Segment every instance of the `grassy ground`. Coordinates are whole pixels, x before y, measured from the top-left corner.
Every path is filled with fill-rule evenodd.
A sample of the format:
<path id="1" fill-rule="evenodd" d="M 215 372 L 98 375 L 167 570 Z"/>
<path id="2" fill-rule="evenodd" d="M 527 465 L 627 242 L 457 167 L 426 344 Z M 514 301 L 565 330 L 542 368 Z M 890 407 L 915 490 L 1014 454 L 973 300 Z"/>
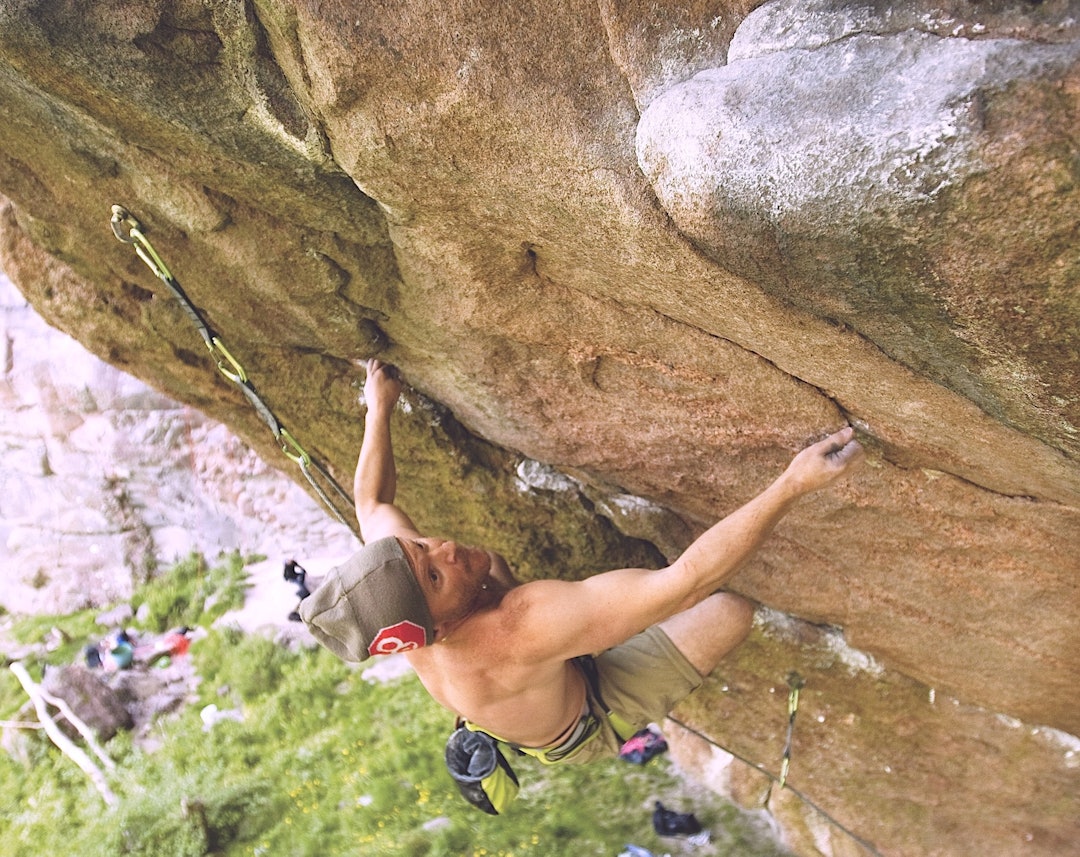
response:
<path id="1" fill-rule="evenodd" d="M 411 676 L 386 685 L 373 684 L 323 650 L 289 651 L 264 638 L 220 627 L 192 646 L 191 655 L 201 678 L 194 703 L 154 724 L 155 750 L 142 750 L 124 733 L 105 747 L 118 766 L 108 779 L 120 802 L 108 810 L 83 774 L 38 731 L 6 731 L 0 762 L 0 856 L 13 857 L 65 854 L 77 857 L 193 857 L 197 855 L 319 857 L 374 855 L 501 857 L 533 855 L 617 855 L 629 842 L 658 854 L 781 855 L 757 822 L 718 798 L 684 784 L 663 758 L 641 769 L 617 760 L 591 766 L 546 769 L 529 759 L 512 760 L 523 789 L 508 814 L 491 818 L 465 804 L 443 768 L 442 747 L 453 723 Z M 151 604 L 144 628 L 159 631 L 177 624 L 206 625 L 242 597 L 242 562 L 234 556 L 211 568 L 195 557 L 135 595 L 134 602 Z M 46 656 L 53 664 L 78 660 L 81 646 L 102 634 L 88 614 L 18 622 L 14 631 L 26 642 L 61 627 L 70 643 Z M 698 848 L 653 834 L 649 814 L 656 798 L 680 812 L 692 810 L 713 834 L 713 844 Z M 12 719 L 26 699 L 13 674 L 0 672 L 0 718 Z M 243 722 L 226 720 L 205 731 L 198 712 L 209 704 L 243 711 Z M 25 662 L 38 678 L 43 663 Z"/>

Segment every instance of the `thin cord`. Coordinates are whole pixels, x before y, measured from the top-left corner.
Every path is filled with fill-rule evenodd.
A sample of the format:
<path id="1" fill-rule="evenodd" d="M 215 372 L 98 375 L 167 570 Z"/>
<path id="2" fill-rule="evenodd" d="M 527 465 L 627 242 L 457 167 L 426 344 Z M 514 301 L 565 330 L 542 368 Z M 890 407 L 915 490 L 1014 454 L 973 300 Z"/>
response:
<path id="1" fill-rule="evenodd" d="M 836 828 L 842 832 L 875 857 L 884 857 L 881 853 L 871 844 L 843 825 L 808 797 L 790 785 L 785 783 L 785 788 L 820 815 Z M 669 714 L 667 718 L 677 725 L 699 738 L 764 774 L 774 783 L 778 783 L 780 779 L 760 764 L 752 761 L 721 745 L 705 734 Z"/>

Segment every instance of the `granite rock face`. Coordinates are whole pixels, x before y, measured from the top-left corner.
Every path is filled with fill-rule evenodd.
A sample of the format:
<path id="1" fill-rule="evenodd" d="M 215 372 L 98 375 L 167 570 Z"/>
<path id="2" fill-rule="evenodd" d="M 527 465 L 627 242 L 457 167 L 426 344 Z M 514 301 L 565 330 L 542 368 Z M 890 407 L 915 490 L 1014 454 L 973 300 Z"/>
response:
<path id="1" fill-rule="evenodd" d="M 0 261 L 40 314 L 111 363 L 223 422 L 270 460 L 281 452 L 241 394 L 215 371 L 186 315 L 107 226 L 111 203 L 131 209 L 192 298 L 290 430 L 347 484 L 361 435 L 353 361 L 376 353 L 401 366 L 412 387 L 396 426 L 403 503 L 424 528 L 493 544 L 530 576 L 580 577 L 618 563 L 655 563 L 674 555 L 703 527 L 760 490 L 808 440 L 847 421 L 859 427 L 870 464 L 846 484 L 803 503 L 732 586 L 871 658 L 882 679 L 838 682 L 837 666 L 760 630 L 739 669 L 751 689 L 782 682 L 796 660 L 828 709 L 812 770 L 793 771 L 791 783 L 883 854 L 967 854 L 971 831 L 995 832 L 999 854 L 1053 854 L 1078 837 L 1076 796 L 1024 802 L 1024 780 L 1075 784 L 1080 572 L 1080 268 L 1077 115 L 1080 98 L 1080 11 L 1074 2 L 879 2 L 503 3 L 415 0 L 392 4 L 287 1 L 84 4 L 24 1 L 0 8 L 0 194 Z M 736 706 L 718 718 L 697 707 L 694 727 L 756 762 L 773 758 L 785 725 Z M 974 789 L 969 773 L 1009 766 L 1023 757 L 1016 784 Z M 937 695 L 974 717 L 944 717 L 909 700 Z M 1014 741 L 992 723 L 1049 731 L 1054 741 Z M 799 839 L 801 853 L 847 853 L 820 834 Z M 890 700 L 907 700 L 902 728 Z M 885 743 L 894 762 L 875 763 Z"/>

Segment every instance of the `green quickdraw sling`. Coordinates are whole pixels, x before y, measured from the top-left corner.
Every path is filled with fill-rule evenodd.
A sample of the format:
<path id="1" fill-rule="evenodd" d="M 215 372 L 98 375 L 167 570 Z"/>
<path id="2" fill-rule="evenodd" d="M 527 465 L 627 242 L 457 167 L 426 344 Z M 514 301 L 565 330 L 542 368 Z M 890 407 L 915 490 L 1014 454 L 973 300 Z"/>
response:
<path id="1" fill-rule="evenodd" d="M 798 710 L 800 691 L 805 685 L 805 681 L 799 673 L 794 671 L 788 674 L 787 681 L 789 691 L 787 708 L 788 712 L 788 718 L 784 750 L 782 756 L 779 777 L 774 781 L 783 790 L 786 786 L 791 760 L 792 747 L 795 721 Z M 763 801 L 763 806 L 767 807 L 771 797 L 774 783 L 770 782 Z"/>
<path id="2" fill-rule="evenodd" d="M 311 457 L 280 422 L 258 394 L 242 365 L 231 353 L 188 297 L 146 237 L 138 220 L 122 206 L 112 205 L 111 229 L 117 239 L 132 246 L 136 254 L 164 284 L 198 331 L 222 375 L 237 385 L 273 434 L 284 454 L 298 465 L 311 487 L 337 520 L 356 532 L 356 527 L 351 518 L 352 503 L 349 496 L 324 467 Z M 322 480 L 351 513 L 347 515 L 342 513 L 319 481 Z"/>
<path id="3" fill-rule="evenodd" d="M 796 672 L 791 672 L 787 679 L 789 687 L 788 710 L 788 720 L 786 737 L 780 772 L 779 785 L 781 789 L 785 787 L 791 759 L 791 754 L 795 720 L 798 709 L 800 691 L 805 685 L 804 679 Z"/>

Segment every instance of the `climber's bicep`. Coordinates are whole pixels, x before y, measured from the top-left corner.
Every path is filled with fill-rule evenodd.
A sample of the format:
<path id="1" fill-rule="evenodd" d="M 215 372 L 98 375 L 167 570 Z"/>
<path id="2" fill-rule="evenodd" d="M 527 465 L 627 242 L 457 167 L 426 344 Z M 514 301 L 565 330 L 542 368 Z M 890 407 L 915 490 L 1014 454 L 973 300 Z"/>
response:
<path id="1" fill-rule="evenodd" d="M 415 538 L 422 537 L 409 517 L 398 507 L 391 503 L 376 503 L 364 506 L 357 505 L 357 514 L 363 541 L 369 543 L 388 536 L 407 538 Z"/>
<path id="2" fill-rule="evenodd" d="M 517 629 L 523 657 L 534 660 L 568 659 L 578 655 L 598 653 L 619 644 L 689 605 L 687 591 L 677 568 L 659 570 L 623 569 L 607 572 L 576 582 L 545 579 L 524 584 L 508 593 L 504 602 L 509 616 L 519 615 Z"/>

